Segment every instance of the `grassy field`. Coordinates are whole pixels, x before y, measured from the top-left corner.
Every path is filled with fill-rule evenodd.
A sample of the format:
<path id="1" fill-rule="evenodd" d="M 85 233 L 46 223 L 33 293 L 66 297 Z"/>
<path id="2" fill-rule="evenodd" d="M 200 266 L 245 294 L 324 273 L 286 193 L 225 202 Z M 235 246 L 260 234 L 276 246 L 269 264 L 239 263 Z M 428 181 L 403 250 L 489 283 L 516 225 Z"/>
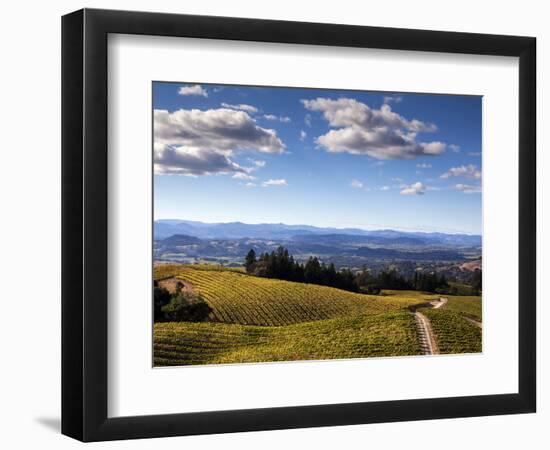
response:
<path id="1" fill-rule="evenodd" d="M 420 354 L 420 350 L 413 315 L 406 312 L 398 312 L 359 317 L 334 319 L 277 327 L 269 327 L 234 325 L 215 323 L 155 323 L 154 364 L 159 366 L 258 362 L 355 358 L 381 356 L 413 355 Z"/>
<path id="2" fill-rule="evenodd" d="M 421 353 L 414 317 L 408 308 L 439 299 L 440 295 L 411 291 L 386 291 L 376 296 L 359 294 L 323 286 L 256 277 L 247 274 L 240 269 L 230 269 L 212 265 L 157 265 L 154 270 L 155 279 L 160 280 L 175 277 L 184 281 L 203 297 L 212 309 L 208 322 L 167 322 L 154 324 L 154 366 L 187 365 L 357 358 L 363 357 L 416 355 Z M 430 319 L 442 353 L 481 352 L 481 330 L 465 320 L 462 315 L 481 319 L 481 301 L 479 297 L 448 296 L 449 302 L 440 310 L 422 308 L 422 312 Z"/>
<path id="3" fill-rule="evenodd" d="M 436 339 L 441 354 L 472 353 L 477 353 L 482 351 L 481 329 L 475 325 L 465 320 L 460 313 L 443 309 L 435 309 L 423 308 L 419 310 L 430 320 Z"/>

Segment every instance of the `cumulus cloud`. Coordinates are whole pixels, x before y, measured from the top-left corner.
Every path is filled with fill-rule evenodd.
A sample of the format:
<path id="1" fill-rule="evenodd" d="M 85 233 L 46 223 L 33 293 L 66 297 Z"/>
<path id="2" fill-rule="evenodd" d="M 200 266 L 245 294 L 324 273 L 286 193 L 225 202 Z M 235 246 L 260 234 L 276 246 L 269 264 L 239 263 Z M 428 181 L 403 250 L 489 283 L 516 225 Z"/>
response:
<path id="1" fill-rule="evenodd" d="M 363 188 L 363 184 L 360 180 L 354 179 L 352 181 L 351 179 L 350 185 L 353 189 L 354 188 L 358 189 Z"/>
<path id="2" fill-rule="evenodd" d="M 159 174 L 206 175 L 218 173 L 248 173 L 256 168 L 263 166 L 265 162 L 252 168 L 242 167 L 233 160 L 235 153 L 249 151 L 268 153 L 283 153 L 285 146 L 274 130 L 260 127 L 252 117 L 244 111 L 223 108 L 219 109 L 201 110 L 196 109 L 188 110 L 181 109 L 173 112 L 165 110 L 154 110 L 154 118 L 155 172 Z"/>
<path id="3" fill-rule="evenodd" d="M 481 187 L 480 185 L 462 184 L 455 184 L 454 188 L 457 190 L 461 191 L 468 194 L 477 193 L 481 193 Z"/>
<path id="4" fill-rule="evenodd" d="M 220 151 L 247 150 L 254 150 L 267 153 L 282 153 L 285 147 L 274 130 L 260 127 L 246 112 L 228 109 L 192 110 L 181 109 L 171 113 L 166 110 L 154 110 L 154 124 L 155 142 L 173 145 L 182 145 L 213 149 Z"/>
<path id="5" fill-rule="evenodd" d="M 300 133 L 300 141 L 304 141 L 306 139 L 307 135 L 307 133 L 303 130 L 301 130 Z"/>
<path id="6" fill-rule="evenodd" d="M 461 177 L 473 179 L 481 179 L 482 174 L 480 170 L 478 170 L 476 166 L 472 164 L 468 165 L 463 165 L 455 167 L 451 167 L 447 172 L 443 173 L 440 177 L 444 179 L 447 179 L 451 177 Z"/>
<path id="7" fill-rule="evenodd" d="M 359 155 L 367 155 L 380 160 L 397 159 L 413 159 L 419 156 L 428 155 L 439 155 L 445 151 L 446 144 L 438 141 L 428 142 L 420 142 L 416 140 L 419 132 L 434 132 L 438 128 L 433 124 L 420 121 L 416 119 L 409 120 L 391 110 L 391 106 L 387 104 L 382 105 L 380 109 L 374 109 L 365 104 L 354 99 L 342 98 L 336 100 L 328 98 L 318 98 L 314 100 L 302 100 L 304 107 L 310 111 L 321 112 L 328 123 L 333 129 L 317 138 L 316 143 L 330 152 L 346 152 Z"/>
<path id="8" fill-rule="evenodd" d="M 258 112 L 258 108 L 255 107 L 251 105 L 245 104 L 234 104 L 222 103 L 221 106 L 225 108 L 244 111 L 250 114 L 254 114 Z"/>
<path id="9" fill-rule="evenodd" d="M 231 160 L 227 155 L 208 149 L 185 146 L 172 146 L 160 143 L 155 143 L 154 148 L 154 168 L 155 174 L 164 174 L 193 176 L 208 175 L 219 173 L 225 174 L 234 173 L 238 173 L 247 174 L 248 170 Z"/>
<path id="10" fill-rule="evenodd" d="M 424 195 L 426 190 L 426 186 L 422 183 L 421 182 L 417 182 L 410 185 L 404 187 L 400 192 L 400 194 L 405 195 Z"/>
<path id="11" fill-rule="evenodd" d="M 264 119 L 272 121 L 279 121 L 283 123 L 290 123 L 291 121 L 291 119 L 289 117 L 285 116 L 278 116 L 271 114 L 264 114 L 263 117 Z"/>
<path id="12" fill-rule="evenodd" d="M 199 96 L 208 97 L 208 93 L 206 89 L 199 85 L 194 85 L 192 86 L 183 86 L 179 88 L 178 93 L 180 95 L 187 96 L 196 95 L 194 96 Z"/>
<path id="13" fill-rule="evenodd" d="M 416 164 L 416 167 L 421 169 L 425 169 L 432 168 L 432 166 L 431 164 L 423 163 L 419 163 L 421 164 Z"/>
<path id="14" fill-rule="evenodd" d="M 263 187 L 278 186 L 287 186 L 288 184 L 286 180 L 287 179 L 270 179 L 268 180 L 263 182 L 262 185 Z"/>

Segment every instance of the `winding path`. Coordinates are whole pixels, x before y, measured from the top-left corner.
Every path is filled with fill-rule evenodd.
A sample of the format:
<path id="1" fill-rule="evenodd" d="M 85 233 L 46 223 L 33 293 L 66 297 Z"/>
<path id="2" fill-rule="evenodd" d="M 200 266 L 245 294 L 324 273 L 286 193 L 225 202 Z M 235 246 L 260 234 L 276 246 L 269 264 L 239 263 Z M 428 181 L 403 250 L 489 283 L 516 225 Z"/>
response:
<path id="1" fill-rule="evenodd" d="M 439 350 L 435 336 L 429 320 L 425 315 L 417 311 L 414 312 L 414 313 L 422 351 L 424 355 L 434 355 L 439 354 Z M 441 297 L 439 300 L 430 302 L 433 308 L 437 309 L 443 306 L 449 299 Z"/>
<path id="2" fill-rule="evenodd" d="M 464 315 L 463 317 L 469 322 L 475 325 L 480 328 L 482 328 L 482 322 Z"/>

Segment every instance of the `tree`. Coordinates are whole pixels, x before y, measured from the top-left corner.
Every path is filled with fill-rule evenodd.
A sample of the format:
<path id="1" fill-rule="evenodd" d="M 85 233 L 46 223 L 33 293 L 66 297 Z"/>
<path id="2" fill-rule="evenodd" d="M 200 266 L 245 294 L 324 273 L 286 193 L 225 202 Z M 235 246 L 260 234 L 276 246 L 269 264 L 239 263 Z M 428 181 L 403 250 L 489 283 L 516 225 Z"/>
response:
<path id="1" fill-rule="evenodd" d="M 327 265 L 321 262 L 318 258 L 313 256 L 309 258 L 305 265 L 298 263 L 285 247 L 279 246 L 276 250 L 270 253 L 262 253 L 257 260 L 250 250 L 245 259 L 245 266 L 248 272 L 260 277 L 273 278 L 291 281 L 324 285 L 357 292 L 359 287 L 356 282 L 354 273 L 347 269 L 343 269 L 338 271 L 333 263 Z"/>
<path id="2" fill-rule="evenodd" d="M 198 295 L 189 291 L 182 290 L 179 294 L 173 296 L 168 304 L 162 307 L 162 313 L 164 314 L 164 318 L 169 321 L 181 321 L 198 322 L 205 321 L 212 310 L 210 306 Z"/>
<path id="3" fill-rule="evenodd" d="M 250 273 L 254 271 L 257 261 L 256 254 L 254 250 L 255 249 L 250 249 L 245 258 L 245 262 L 244 266 L 245 266 L 247 272 Z"/>
<path id="4" fill-rule="evenodd" d="M 171 296 L 168 290 L 162 287 L 158 287 L 158 283 L 154 288 L 154 320 L 159 321 L 163 319 L 162 307 L 168 304 L 171 300 Z"/>
<path id="5" fill-rule="evenodd" d="M 479 269 L 475 269 L 475 270 L 472 277 L 472 282 L 471 282 L 474 295 L 480 295 L 480 294 L 482 290 L 482 271 Z"/>
<path id="6" fill-rule="evenodd" d="M 321 266 L 319 261 L 317 257 L 310 257 L 307 262 L 304 268 L 304 281 L 307 283 L 317 284 L 321 284 Z"/>

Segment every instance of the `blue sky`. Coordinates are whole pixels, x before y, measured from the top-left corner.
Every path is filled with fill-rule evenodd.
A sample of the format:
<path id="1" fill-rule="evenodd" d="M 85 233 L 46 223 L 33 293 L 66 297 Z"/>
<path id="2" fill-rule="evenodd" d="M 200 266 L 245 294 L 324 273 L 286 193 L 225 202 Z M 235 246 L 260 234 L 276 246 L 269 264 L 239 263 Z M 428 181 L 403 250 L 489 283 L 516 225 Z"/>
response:
<path id="1" fill-rule="evenodd" d="M 154 158 L 154 219 L 183 219 L 210 222 L 226 222 L 307 224 L 319 226 L 372 228 L 472 233 L 481 234 L 481 97 L 337 90 L 259 87 L 155 82 L 153 86 Z"/>

